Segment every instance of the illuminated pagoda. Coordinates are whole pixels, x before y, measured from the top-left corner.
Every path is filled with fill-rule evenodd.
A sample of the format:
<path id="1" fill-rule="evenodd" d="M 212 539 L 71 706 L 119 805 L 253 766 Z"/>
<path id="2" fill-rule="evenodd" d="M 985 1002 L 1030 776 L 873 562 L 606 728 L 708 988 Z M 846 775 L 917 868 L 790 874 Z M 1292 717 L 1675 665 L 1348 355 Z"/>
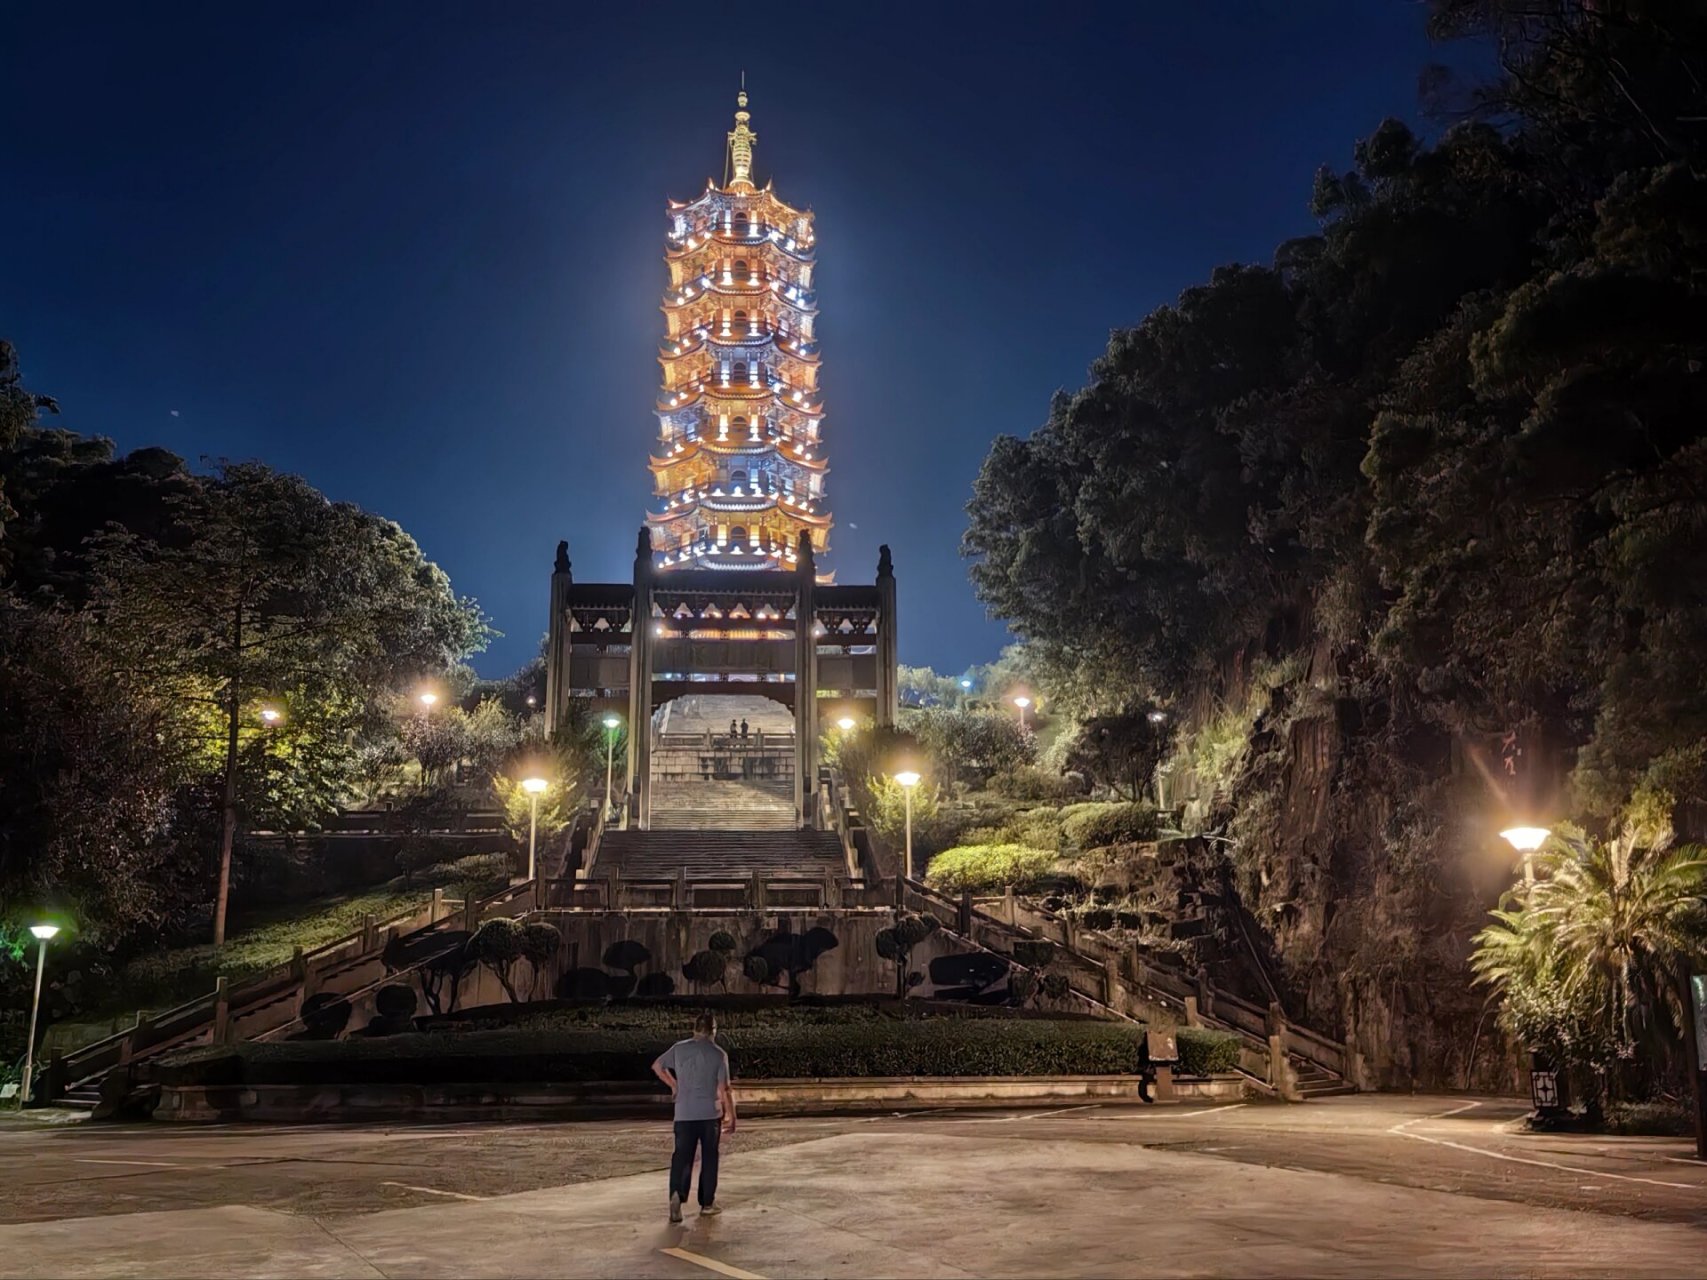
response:
<path id="1" fill-rule="evenodd" d="M 665 256 L 671 278 L 662 304 L 667 330 L 659 353 L 663 375 L 657 410 L 660 443 L 650 462 L 659 509 L 647 515 L 658 567 L 748 571 L 786 568 L 796 564 L 800 534 L 806 532 L 817 555 L 827 551 L 832 519 L 824 505 L 826 465 L 821 445 L 823 409 L 819 395 L 812 214 L 791 207 L 753 181 L 754 134 L 743 88 L 727 142 L 724 186 L 708 181 L 704 194 L 690 203 L 670 202 Z"/>

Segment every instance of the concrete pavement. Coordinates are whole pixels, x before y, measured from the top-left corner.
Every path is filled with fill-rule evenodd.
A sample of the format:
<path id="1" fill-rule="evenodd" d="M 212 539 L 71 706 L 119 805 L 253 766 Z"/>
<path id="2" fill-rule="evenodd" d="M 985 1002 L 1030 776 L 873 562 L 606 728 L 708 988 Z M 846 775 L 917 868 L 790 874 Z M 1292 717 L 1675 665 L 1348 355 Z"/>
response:
<path id="1" fill-rule="evenodd" d="M 722 1218 L 670 1226 L 663 1217 L 665 1126 L 630 1123 L 389 1129 L 54 1130 L 0 1132 L 0 1155 L 14 1174 L 0 1198 L 0 1274 L 26 1276 L 786 1276 L 1129 1275 L 1699 1275 L 1707 1268 L 1707 1172 L 1679 1141 L 1513 1134 L 1514 1103 L 1466 1099 L 1357 1097 L 1290 1107 L 1062 1108 L 1053 1113 L 987 1112 L 754 1120 L 726 1148 Z"/>

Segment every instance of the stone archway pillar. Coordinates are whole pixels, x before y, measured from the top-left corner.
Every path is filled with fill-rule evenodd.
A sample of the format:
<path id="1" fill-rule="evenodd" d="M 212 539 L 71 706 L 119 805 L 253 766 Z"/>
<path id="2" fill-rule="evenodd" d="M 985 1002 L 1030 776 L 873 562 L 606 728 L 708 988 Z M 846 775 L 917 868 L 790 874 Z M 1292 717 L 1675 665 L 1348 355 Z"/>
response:
<path id="1" fill-rule="evenodd" d="M 816 571 L 810 536 L 803 530 L 799 537 L 797 563 L 795 688 L 795 790 L 797 817 L 801 826 L 816 827 L 817 823 L 817 648 L 815 601 Z"/>
<path id="2" fill-rule="evenodd" d="M 881 546 L 877 573 L 878 609 L 876 646 L 876 695 L 875 722 L 880 727 L 892 727 L 896 722 L 898 711 L 898 648 L 896 614 L 896 583 L 889 546 Z"/>
<path id="3" fill-rule="evenodd" d="M 634 591 L 630 625 L 630 673 L 627 772 L 630 816 L 642 830 L 650 828 L 650 781 L 652 670 L 652 589 L 654 570 L 650 532 L 642 527 L 637 541 L 633 579 Z"/>

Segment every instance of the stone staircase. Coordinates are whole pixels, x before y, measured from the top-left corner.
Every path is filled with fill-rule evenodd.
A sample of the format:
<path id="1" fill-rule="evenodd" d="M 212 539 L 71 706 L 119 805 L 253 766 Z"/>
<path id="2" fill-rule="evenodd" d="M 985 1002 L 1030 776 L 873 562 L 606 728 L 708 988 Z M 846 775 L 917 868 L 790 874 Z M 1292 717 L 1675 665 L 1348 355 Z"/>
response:
<path id="1" fill-rule="evenodd" d="M 672 779 L 654 778 L 651 805 L 651 826 L 654 831 L 792 831 L 799 825 L 794 806 L 793 778 L 737 780 Z"/>
<path id="2" fill-rule="evenodd" d="M 681 871 L 691 879 L 745 879 L 755 874 L 768 876 L 797 875 L 816 877 L 845 874 L 845 862 L 837 834 L 808 830 L 650 830 L 607 831 L 602 842 L 594 875 L 616 875 L 632 879 L 672 879 Z"/>

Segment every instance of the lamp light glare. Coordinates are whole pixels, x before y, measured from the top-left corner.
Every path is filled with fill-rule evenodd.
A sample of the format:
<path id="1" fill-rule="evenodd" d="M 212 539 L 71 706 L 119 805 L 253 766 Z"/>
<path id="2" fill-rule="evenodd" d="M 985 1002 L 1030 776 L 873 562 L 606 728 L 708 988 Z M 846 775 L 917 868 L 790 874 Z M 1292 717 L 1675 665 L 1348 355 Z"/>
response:
<path id="1" fill-rule="evenodd" d="M 1013 704 L 1023 710 L 1027 708 L 1031 705 L 1031 698 L 1022 695 L 1012 698 Z"/>
<path id="2" fill-rule="evenodd" d="M 850 732 L 854 729 L 856 722 L 852 717 L 844 716 L 837 721 L 838 727 L 844 732 Z"/>
<path id="3" fill-rule="evenodd" d="M 603 726 L 608 730 L 614 731 L 619 727 L 621 722 L 619 718 L 614 715 L 608 715 L 603 720 Z"/>
<path id="4" fill-rule="evenodd" d="M 522 789 L 531 794 L 541 794 L 549 788 L 549 783 L 546 779 L 537 777 L 529 777 L 521 782 Z"/>
<path id="5" fill-rule="evenodd" d="M 1529 852 L 1540 848 L 1551 833 L 1548 828 L 1520 826 L 1506 829 L 1498 833 L 1515 849 L 1522 852 Z"/>
<path id="6" fill-rule="evenodd" d="M 910 789 L 918 785 L 921 780 L 921 776 L 917 771 L 907 770 L 894 775 L 895 781 L 904 788 Z"/>
<path id="7" fill-rule="evenodd" d="M 30 933 L 40 941 L 46 941 L 52 939 L 60 931 L 57 925 L 44 923 L 30 926 Z"/>

